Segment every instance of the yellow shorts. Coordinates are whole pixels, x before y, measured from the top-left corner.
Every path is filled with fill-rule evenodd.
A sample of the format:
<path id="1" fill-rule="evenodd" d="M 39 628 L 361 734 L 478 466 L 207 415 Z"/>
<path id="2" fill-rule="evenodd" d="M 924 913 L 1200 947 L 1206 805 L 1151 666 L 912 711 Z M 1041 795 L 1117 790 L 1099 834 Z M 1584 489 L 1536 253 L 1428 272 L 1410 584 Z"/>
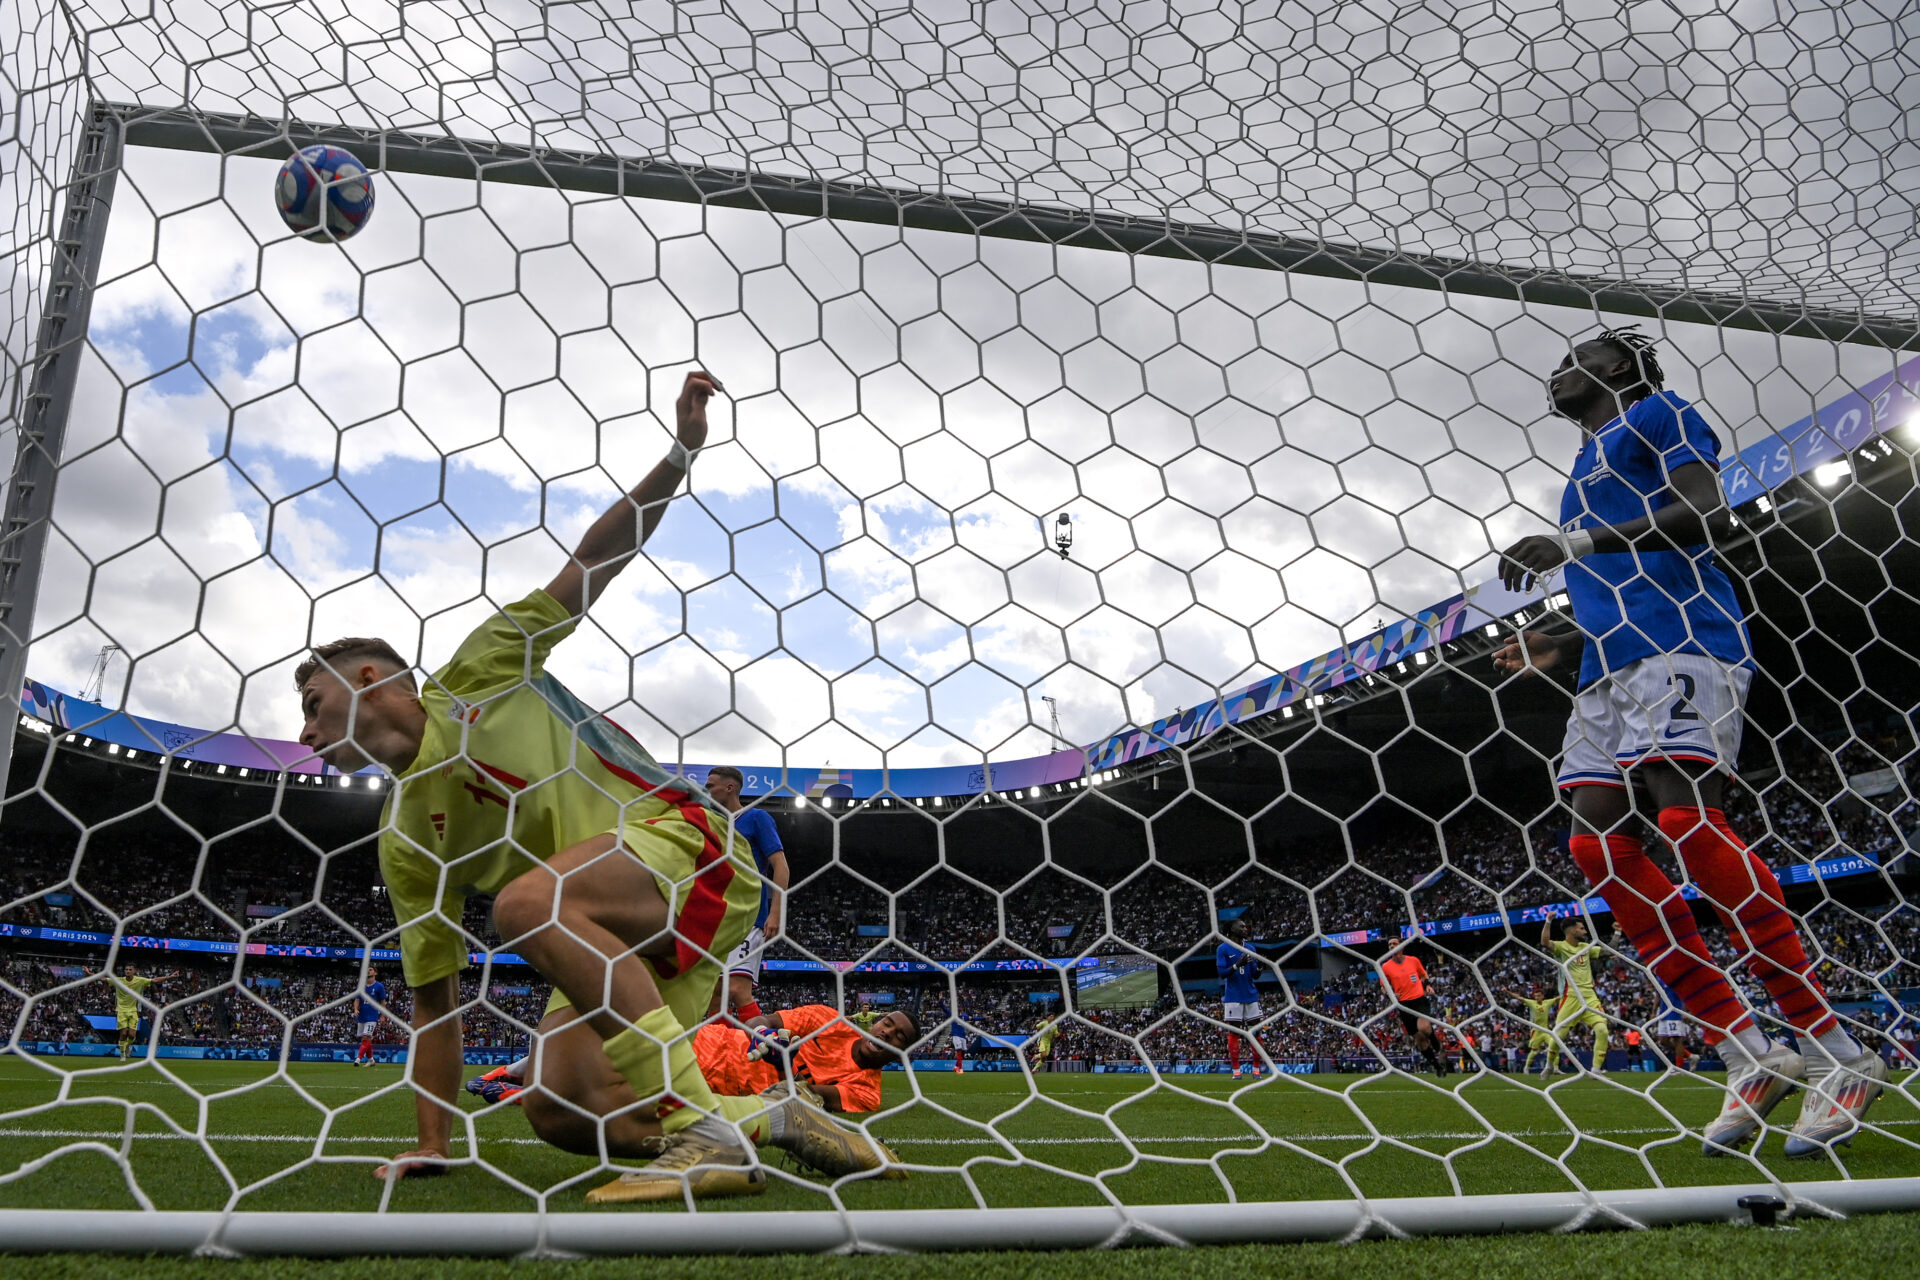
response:
<path id="1" fill-rule="evenodd" d="M 763 888 L 746 838 L 735 833 L 730 851 L 722 848 L 727 831 L 715 831 L 708 811 L 691 805 L 646 817 L 634 812 L 615 833 L 624 847 L 652 871 L 673 912 L 676 955 L 671 959 L 644 957 L 666 1003 L 682 1026 L 690 1028 L 705 1018 L 729 955 L 742 943 L 755 924 Z M 548 1013 L 571 1006 L 569 1001 L 556 987 L 547 1005 Z"/>
<path id="2" fill-rule="evenodd" d="M 1596 1007 L 1577 997 L 1570 997 L 1562 1002 L 1558 1009 L 1553 1029 L 1556 1034 L 1564 1028 L 1574 1025 L 1583 1025 L 1592 1030 L 1604 1029 L 1608 1024 L 1604 1014 Z"/>
<path id="3" fill-rule="evenodd" d="M 1530 1051 L 1548 1048 L 1552 1046 L 1552 1038 L 1549 1032 L 1542 1030 L 1533 1032 L 1527 1046 Z"/>

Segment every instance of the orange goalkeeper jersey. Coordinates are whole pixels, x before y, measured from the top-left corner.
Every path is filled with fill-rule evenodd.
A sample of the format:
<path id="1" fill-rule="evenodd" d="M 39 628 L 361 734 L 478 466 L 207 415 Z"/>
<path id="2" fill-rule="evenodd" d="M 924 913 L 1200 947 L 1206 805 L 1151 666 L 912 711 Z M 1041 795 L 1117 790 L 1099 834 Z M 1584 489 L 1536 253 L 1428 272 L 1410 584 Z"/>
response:
<path id="1" fill-rule="evenodd" d="M 780 1012 L 783 1025 L 794 1035 L 793 1058 L 796 1073 L 817 1085 L 830 1085 L 838 1089 L 843 1110 L 850 1113 L 877 1110 L 881 1102 L 881 1071 L 856 1065 L 852 1051 L 862 1035 L 833 1008 L 823 1005 L 810 1005 Z M 780 1073 L 771 1061 L 749 1061 L 750 1036 L 736 1027 L 715 1023 L 703 1027 L 693 1036 L 693 1049 L 702 1072 L 714 1093 L 726 1096 L 752 1096 L 779 1082 Z"/>

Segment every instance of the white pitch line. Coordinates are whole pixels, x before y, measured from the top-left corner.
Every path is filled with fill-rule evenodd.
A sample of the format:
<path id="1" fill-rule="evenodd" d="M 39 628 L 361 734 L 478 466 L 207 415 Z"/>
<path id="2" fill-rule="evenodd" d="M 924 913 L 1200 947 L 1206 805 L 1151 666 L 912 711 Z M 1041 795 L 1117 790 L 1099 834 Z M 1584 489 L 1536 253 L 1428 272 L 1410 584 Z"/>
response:
<path id="1" fill-rule="evenodd" d="M 1287 1143 L 1394 1141 L 1476 1141 L 1488 1138 L 1548 1137 L 1552 1138 L 1629 1136 L 1656 1134 L 1685 1139 L 1690 1134 L 1670 1127 L 1637 1127 L 1587 1130 L 1577 1135 L 1564 1129 L 1531 1129 L 1500 1131 L 1453 1131 L 1369 1134 L 1363 1133 L 1306 1134 L 1270 1139 L 1246 1135 L 1149 1136 L 1124 1139 L 1113 1137 L 1025 1138 L 951 1137 L 884 1137 L 892 1146 L 1059 1146 L 1192 1144 L 1205 1143 L 1242 1147 Z M 134 1134 L 134 1141 L 165 1141 L 317 1144 L 318 1137 L 276 1134 L 185 1134 L 170 1132 Z M 117 1141 L 125 1136 L 122 1130 L 87 1130 L 0 1128 L 0 1138 L 63 1138 L 73 1140 Z M 413 1137 L 343 1136 L 328 1136 L 326 1144 L 403 1144 L 415 1141 Z M 482 1144 L 546 1146 L 544 1140 L 528 1137 L 486 1137 Z M 1869 1122 L 1867 1129 L 1920 1125 L 1920 1119 Z M 464 1138 L 456 1137 L 455 1142 L 464 1146 Z"/>

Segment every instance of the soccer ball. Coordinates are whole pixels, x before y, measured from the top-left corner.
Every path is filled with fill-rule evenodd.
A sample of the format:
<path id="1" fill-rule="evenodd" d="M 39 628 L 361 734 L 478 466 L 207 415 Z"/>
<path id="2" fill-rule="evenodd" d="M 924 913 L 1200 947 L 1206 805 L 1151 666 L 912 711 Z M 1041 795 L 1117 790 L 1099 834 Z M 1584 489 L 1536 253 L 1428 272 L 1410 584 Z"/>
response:
<path id="1" fill-rule="evenodd" d="M 356 234 L 371 216 L 375 192 L 369 171 L 350 151 L 330 145 L 313 145 L 297 152 L 281 166 L 276 183 L 276 199 L 281 218 L 292 231 L 313 241 L 342 241 Z"/>

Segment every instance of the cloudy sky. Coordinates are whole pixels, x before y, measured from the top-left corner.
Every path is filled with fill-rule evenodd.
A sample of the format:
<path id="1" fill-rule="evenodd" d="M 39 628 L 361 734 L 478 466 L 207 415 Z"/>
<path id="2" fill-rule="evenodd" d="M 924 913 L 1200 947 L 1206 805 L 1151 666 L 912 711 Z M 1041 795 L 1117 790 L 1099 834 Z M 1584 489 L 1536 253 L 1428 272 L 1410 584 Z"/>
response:
<path id="1" fill-rule="evenodd" d="M 585 525 L 661 454 L 684 371 L 704 365 L 728 384 L 692 486 L 553 668 L 670 759 L 902 766 L 1030 754 L 1050 747 L 1043 694 L 1057 698 L 1066 739 L 1082 743 L 1294 663 L 1490 575 L 1492 550 L 1545 525 L 1576 438 L 1546 416 L 1539 376 L 1599 322 L 1594 315 L 1110 253 L 387 174 L 369 228 L 344 247 L 292 240 L 271 205 L 274 161 L 134 150 L 118 188 L 40 606 L 32 674 L 75 690 L 109 638 L 138 658 L 114 668 L 112 700 L 169 719 L 284 738 L 296 728 L 289 673 L 307 641 L 378 632 L 431 669 L 488 608 L 547 581 Z M 1705 8 L 1684 34 L 1639 33 L 1640 55 L 1684 39 L 1689 86 L 1617 71 L 1609 17 L 1537 34 L 1524 75 L 1488 13 L 1523 31 L 1528 14 L 1435 7 L 1385 26 L 1356 5 L 1278 45 L 1257 6 L 1234 7 L 1223 31 L 1086 7 L 1077 27 L 1035 6 L 935 7 L 875 23 L 829 8 L 797 17 L 743 5 L 685 6 L 677 35 L 651 6 L 584 5 L 456 20 L 450 6 L 408 5 L 407 30 L 381 31 L 377 6 L 308 4 L 275 13 L 288 36 L 247 47 L 144 23 L 95 40 L 115 97 L 222 108 L 303 94 L 292 111 L 419 127 L 426 85 L 448 90 L 453 131 L 1027 196 L 1453 252 L 1771 287 L 1787 268 L 1817 297 L 1883 295 L 1913 236 L 1896 87 L 1840 69 L 1854 112 L 1837 142 L 1814 95 L 1782 107 L 1751 72 L 1794 65 L 1811 31 L 1776 26 L 1736 41 Z M 1884 351 L 1675 325 L 1663 333 L 1674 388 L 1705 399 L 1729 446 L 1750 444 L 1892 364 Z M 1041 526 L 1063 511 L 1075 520 L 1072 560 L 1047 552 Z M 1819 38 L 1857 53 L 1881 37 L 1865 25 Z M 1876 161 L 1881 160 L 1874 201 L 1846 198 Z"/>

